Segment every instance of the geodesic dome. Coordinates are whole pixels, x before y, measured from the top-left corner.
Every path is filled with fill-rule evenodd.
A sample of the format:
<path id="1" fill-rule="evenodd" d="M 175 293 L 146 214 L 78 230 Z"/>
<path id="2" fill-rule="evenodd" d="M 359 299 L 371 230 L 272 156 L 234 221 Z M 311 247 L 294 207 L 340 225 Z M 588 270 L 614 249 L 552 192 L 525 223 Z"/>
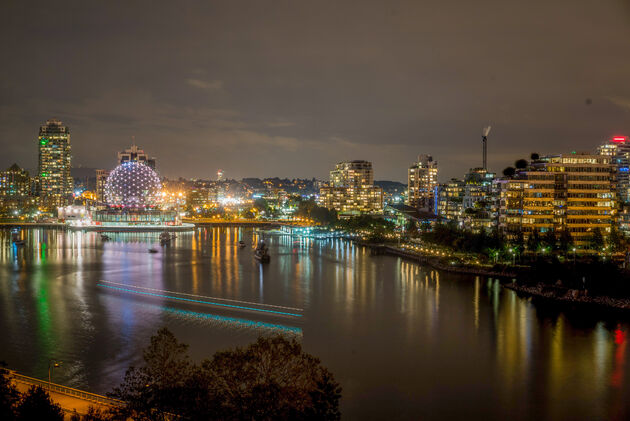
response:
<path id="1" fill-rule="evenodd" d="M 115 206 L 137 208 L 151 207 L 156 205 L 162 186 L 159 178 L 156 172 L 147 165 L 134 161 L 122 163 L 111 172 L 106 181 L 105 188 L 105 201 L 111 206 Z"/>

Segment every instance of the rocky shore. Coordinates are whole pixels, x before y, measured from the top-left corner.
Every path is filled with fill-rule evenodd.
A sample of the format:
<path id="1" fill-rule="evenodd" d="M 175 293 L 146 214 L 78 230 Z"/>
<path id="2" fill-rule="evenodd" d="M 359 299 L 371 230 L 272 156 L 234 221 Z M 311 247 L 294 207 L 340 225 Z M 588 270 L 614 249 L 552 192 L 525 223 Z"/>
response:
<path id="1" fill-rule="evenodd" d="M 561 287 L 551 286 L 540 283 L 534 286 L 520 285 L 516 283 L 506 283 L 503 286 L 514 291 L 535 297 L 571 304 L 584 304 L 602 306 L 622 310 L 630 310 L 630 298 L 616 298 L 604 296 L 590 296 L 587 290 L 582 290 L 570 289 Z"/>

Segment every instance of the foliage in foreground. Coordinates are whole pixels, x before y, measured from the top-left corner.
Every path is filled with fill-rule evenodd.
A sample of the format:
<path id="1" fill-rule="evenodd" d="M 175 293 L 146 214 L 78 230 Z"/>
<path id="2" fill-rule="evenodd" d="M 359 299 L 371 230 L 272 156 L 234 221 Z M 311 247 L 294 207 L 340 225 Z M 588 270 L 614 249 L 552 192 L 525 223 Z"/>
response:
<path id="1" fill-rule="evenodd" d="M 304 352 L 298 342 L 280 337 L 262 338 L 247 347 L 217 353 L 199 365 L 192 363 L 187 352 L 188 346 L 179 342 L 168 329 L 164 328 L 151 338 L 151 343 L 143 354 L 145 365 L 139 368 L 130 368 L 127 372 L 123 383 L 109 395 L 123 401 L 127 404 L 117 412 L 116 418 L 129 417 L 140 420 L 164 420 L 172 413 L 191 420 L 233 420 L 250 419 L 335 420 L 340 418 L 339 405 L 341 389 L 331 373 L 321 365 L 318 359 Z"/>
<path id="2" fill-rule="evenodd" d="M 0 419 L 4 421 L 21 421 L 40 420 L 63 421 L 64 417 L 64 413 L 60 406 L 52 402 L 47 392 L 42 388 L 38 386 L 33 386 L 25 393 L 20 393 L 12 383 L 10 373 L 1 364 L 0 367 Z"/>

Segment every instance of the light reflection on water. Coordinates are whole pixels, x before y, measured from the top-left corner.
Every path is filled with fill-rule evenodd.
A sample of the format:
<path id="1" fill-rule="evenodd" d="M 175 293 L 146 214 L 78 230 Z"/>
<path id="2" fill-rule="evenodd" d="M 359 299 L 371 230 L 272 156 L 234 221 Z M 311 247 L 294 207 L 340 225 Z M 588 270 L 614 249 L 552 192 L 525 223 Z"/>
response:
<path id="1" fill-rule="evenodd" d="M 216 351 L 254 341 L 258 335 L 281 333 L 297 338 L 333 372 L 344 387 L 342 409 L 347 418 L 373 418 L 442 419 L 446 418 L 525 419 L 621 419 L 629 417 L 628 321 L 614 316 L 571 311 L 563 312 L 518 297 L 514 292 L 502 289 L 495 279 L 442 273 L 398 258 L 370 255 L 369 251 L 341 240 L 315 240 L 229 228 L 213 228 L 179 235 L 169 247 L 160 247 L 156 234 L 113 234 L 110 242 L 103 242 L 97 234 L 39 229 L 22 231 L 26 246 L 12 246 L 8 229 L 0 234 L 0 358 L 27 374 L 46 378 L 49 357 L 64 360 L 64 368 L 54 373 L 57 381 L 103 393 L 119 382 L 127 366 L 140 363 L 140 349 L 160 326 L 166 325 L 186 344 L 197 361 Z M 102 292 L 96 285 L 99 279 L 134 287 L 292 307 L 304 308 L 304 319 L 296 326 L 282 319 L 258 319 L 250 313 L 219 314 L 182 303 L 175 306 L 164 297 L 140 297 Z M 252 259 L 253 248 L 262 236 L 269 245 L 273 260 L 266 266 Z M 237 245 L 241 238 L 249 245 L 242 250 Z M 160 248 L 157 254 L 148 254 L 148 247 Z"/>

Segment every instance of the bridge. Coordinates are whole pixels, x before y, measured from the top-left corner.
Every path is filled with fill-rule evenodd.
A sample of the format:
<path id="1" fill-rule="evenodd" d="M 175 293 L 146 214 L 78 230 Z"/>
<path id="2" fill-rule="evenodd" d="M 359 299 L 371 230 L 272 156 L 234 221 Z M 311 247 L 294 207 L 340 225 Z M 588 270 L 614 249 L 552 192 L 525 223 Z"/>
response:
<path id="1" fill-rule="evenodd" d="M 104 410 L 112 407 L 122 405 L 121 401 L 104 396 L 65 386 L 26 376 L 9 369 L 10 376 L 18 391 L 22 393 L 27 392 L 31 386 L 39 386 L 48 391 L 52 401 L 61 406 L 65 413 L 65 419 L 69 419 L 75 412 L 81 415 L 85 415 L 90 406 Z"/>

